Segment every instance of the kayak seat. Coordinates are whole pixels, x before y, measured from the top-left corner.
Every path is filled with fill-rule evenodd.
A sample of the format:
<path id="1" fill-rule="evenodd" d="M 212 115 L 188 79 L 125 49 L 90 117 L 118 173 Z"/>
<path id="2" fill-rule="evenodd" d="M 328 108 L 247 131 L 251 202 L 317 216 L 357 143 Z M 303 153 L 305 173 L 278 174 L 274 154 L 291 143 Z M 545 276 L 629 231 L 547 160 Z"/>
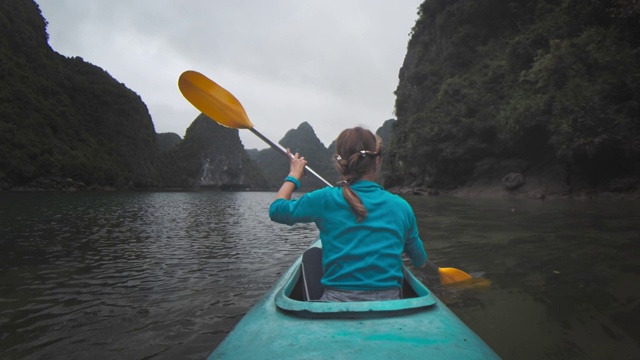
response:
<path id="1" fill-rule="evenodd" d="M 324 288 L 321 283 L 321 279 L 323 275 L 322 254 L 322 249 L 317 247 L 311 247 L 304 252 L 302 258 L 303 297 L 303 301 L 318 301 L 324 292 Z"/>

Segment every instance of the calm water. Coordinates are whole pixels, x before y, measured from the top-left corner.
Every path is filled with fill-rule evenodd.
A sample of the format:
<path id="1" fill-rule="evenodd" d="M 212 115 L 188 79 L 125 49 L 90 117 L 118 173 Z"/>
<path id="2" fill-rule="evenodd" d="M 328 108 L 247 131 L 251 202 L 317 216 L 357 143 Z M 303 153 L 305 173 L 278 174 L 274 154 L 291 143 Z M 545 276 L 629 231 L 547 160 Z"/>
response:
<path id="1" fill-rule="evenodd" d="M 104 359 L 200 359 L 205 358 L 300 253 L 318 236 L 312 224 L 291 227 L 270 223 L 266 211 L 274 193 L 172 192 L 162 193 L 0 193 L 0 359 L 56 359 L 79 358 Z M 481 274 L 493 282 L 489 289 L 443 289 L 429 283 L 438 296 L 505 359 L 640 359 L 640 202 L 466 200 L 431 197 L 413 197 L 408 199 L 414 207 L 428 254 L 436 264 Z M 421 272 L 415 274 L 429 282 Z"/>

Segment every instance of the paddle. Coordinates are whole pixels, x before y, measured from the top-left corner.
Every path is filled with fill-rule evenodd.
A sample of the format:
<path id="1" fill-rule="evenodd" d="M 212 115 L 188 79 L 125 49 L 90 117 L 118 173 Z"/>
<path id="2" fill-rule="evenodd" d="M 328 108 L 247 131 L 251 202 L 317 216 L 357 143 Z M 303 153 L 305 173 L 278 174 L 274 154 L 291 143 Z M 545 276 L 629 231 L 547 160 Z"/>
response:
<path id="1" fill-rule="evenodd" d="M 179 78 L 178 85 L 180 90 L 185 98 L 195 107 L 210 118 L 222 125 L 227 127 L 239 129 L 247 129 L 251 131 L 274 149 L 288 157 L 287 152 L 282 146 L 272 141 L 257 131 L 249 119 L 241 103 L 229 92 L 199 72 L 189 70 L 182 73 Z M 463 271 L 453 268 L 439 268 L 429 261 L 428 268 L 437 269 L 441 284 L 446 285 L 460 282 L 473 278 Z M 332 187 L 331 184 L 306 165 L 305 170 L 312 174 L 326 185 Z"/>
<path id="2" fill-rule="evenodd" d="M 241 103 L 229 92 L 202 74 L 195 71 L 186 71 L 181 74 L 178 85 L 184 97 L 200 111 L 215 121 L 224 126 L 237 129 L 248 129 L 273 148 L 285 156 L 288 156 L 286 150 L 279 144 L 272 141 L 257 130 L 249 119 Z M 310 173 L 326 185 L 330 186 L 332 185 L 309 167 L 305 166 L 306 172 Z"/>

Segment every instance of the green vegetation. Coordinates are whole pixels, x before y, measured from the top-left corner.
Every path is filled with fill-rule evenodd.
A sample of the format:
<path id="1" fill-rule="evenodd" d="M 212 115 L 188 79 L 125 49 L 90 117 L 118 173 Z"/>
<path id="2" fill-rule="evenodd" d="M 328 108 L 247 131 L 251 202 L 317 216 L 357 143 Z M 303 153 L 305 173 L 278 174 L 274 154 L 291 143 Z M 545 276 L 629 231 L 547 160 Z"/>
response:
<path id="1" fill-rule="evenodd" d="M 172 133 L 158 133 L 156 137 L 158 145 L 159 151 L 163 152 L 171 150 L 175 145 L 179 144 L 182 140 L 178 134 Z"/>
<path id="2" fill-rule="evenodd" d="M 426 0 L 421 6 L 399 77 L 396 104 L 397 123 L 387 122 L 381 131 L 385 141 L 384 177 L 386 186 L 407 185 L 446 189 L 467 185 L 485 176 L 502 178 L 510 172 L 513 179 L 556 177 L 571 190 L 579 188 L 607 191 L 628 191 L 640 188 L 640 2 L 636 0 Z M 253 151 L 251 157 L 243 150 L 236 130 L 224 129 L 203 116 L 195 120 L 182 141 L 176 134 L 156 134 L 148 110 L 140 97 L 100 68 L 77 57 L 67 59 L 49 48 L 45 21 L 34 1 L 0 1 L 0 189 L 29 188 L 144 188 L 205 186 L 265 188 L 279 186 L 288 170 L 286 160 L 273 150 Z M 338 178 L 331 159 L 335 144 L 326 149 L 305 122 L 282 138 L 281 144 L 305 155 L 311 166 L 331 183 Z M 306 191 L 322 185 L 311 180 L 303 182 Z M 508 186 L 518 187 L 522 180 Z"/>
<path id="3" fill-rule="evenodd" d="M 223 127 L 203 114 L 200 114 L 187 129 L 184 140 L 177 143 L 168 151 L 163 153 L 161 157 L 159 171 L 161 178 L 160 182 L 163 187 L 178 187 L 182 188 L 201 187 L 227 188 L 232 189 L 261 188 L 266 187 L 266 181 L 262 173 L 246 153 L 242 146 L 237 129 Z"/>
<path id="4" fill-rule="evenodd" d="M 66 58 L 54 52 L 47 44 L 46 24 L 36 4 L 30 1 L 2 1 L 0 5 L 0 151 L 0 188 L 30 183 L 38 179 L 72 179 L 75 183 L 90 186 L 149 186 L 153 182 L 156 157 L 155 131 L 146 107 L 139 96 L 116 81 L 105 71 L 78 58 Z"/>
<path id="5" fill-rule="evenodd" d="M 338 173 L 333 163 L 332 159 L 333 153 L 328 150 L 317 137 L 311 125 L 304 121 L 297 129 L 289 130 L 279 142 L 283 147 L 291 149 L 293 153 L 298 152 L 304 156 L 310 167 L 326 180 L 331 183 L 335 183 L 338 179 Z M 252 158 L 260 168 L 268 181 L 269 187 L 278 189 L 289 171 L 289 164 L 286 158 L 280 153 L 270 148 L 259 151 L 254 151 L 250 153 Z M 326 186 L 310 174 L 301 183 L 301 189 L 307 191 Z"/>
<path id="6" fill-rule="evenodd" d="M 110 76 L 106 71 L 77 57 L 67 58 L 53 51 L 47 43 L 46 24 L 37 5 L 32 1 L 0 1 L 0 189 L 87 189 L 181 187 L 206 186 L 238 188 L 265 187 L 265 180 L 259 169 L 249 159 L 243 149 L 236 130 L 222 128 L 201 115 L 188 130 L 184 142 L 177 134 L 156 134 L 148 110 L 140 97 Z"/>
<path id="7" fill-rule="evenodd" d="M 508 159 L 515 158 L 526 160 L 530 167 L 539 164 L 560 164 L 565 169 L 567 184 L 582 182 L 594 188 L 603 187 L 615 179 L 640 177 L 640 2 L 633 0 L 586 1 L 576 0 L 523 0 L 507 2 L 496 0 L 426 0 L 420 8 L 419 19 L 414 27 L 397 89 L 396 112 L 398 119 L 392 143 L 392 176 L 388 178 L 391 184 L 414 184 L 440 188 L 451 188 L 465 184 L 480 162 L 488 158 Z"/>

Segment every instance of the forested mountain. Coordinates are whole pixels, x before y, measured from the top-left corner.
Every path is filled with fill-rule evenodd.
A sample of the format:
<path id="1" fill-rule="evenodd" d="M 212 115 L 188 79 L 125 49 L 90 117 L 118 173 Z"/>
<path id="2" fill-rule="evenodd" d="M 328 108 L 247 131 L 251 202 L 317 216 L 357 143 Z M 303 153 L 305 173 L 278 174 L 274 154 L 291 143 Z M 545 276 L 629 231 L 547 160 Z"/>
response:
<path id="1" fill-rule="evenodd" d="M 182 139 L 178 134 L 172 133 L 158 133 L 156 137 L 157 142 L 159 150 L 163 152 L 171 150 L 174 146 L 180 143 Z"/>
<path id="2" fill-rule="evenodd" d="M 200 114 L 186 131 L 185 138 L 162 155 L 160 172 L 162 180 L 160 182 L 163 187 L 177 187 L 181 188 L 204 187 L 211 187 L 229 189 L 265 188 L 267 184 L 266 180 L 259 169 L 250 159 L 242 146 L 237 129 L 223 127 L 203 114 Z"/>
<path id="3" fill-rule="evenodd" d="M 188 187 L 208 186 L 232 188 L 265 187 L 265 181 L 260 171 L 249 159 L 242 146 L 236 130 L 223 128 L 202 115 L 194 121 L 183 140 L 176 134 L 156 134 L 148 109 L 140 97 L 102 69 L 77 57 L 67 58 L 55 52 L 48 44 L 45 21 L 37 5 L 31 0 L 2 1 L 0 3 L 0 189 L 82 189 Z"/>
<path id="4" fill-rule="evenodd" d="M 390 176 L 389 172 L 392 167 L 388 164 L 389 162 L 388 158 L 386 155 L 390 147 L 393 134 L 393 130 L 396 120 L 394 119 L 386 120 L 380 128 L 376 130 L 376 135 L 380 137 L 382 141 L 383 145 L 382 151 L 383 155 L 382 159 L 382 166 L 378 181 L 381 185 L 387 186 L 386 178 Z"/>
<path id="5" fill-rule="evenodd" d="M 629 191 L 638 188 L 640 173 L 640 2 L 633 0 L 513 0 L 426 0 L 419 8 L 419 19 L 414 26 L 396 92 L 396 112 L 397 118 L 391 152 L 392 177 L 389 184 L 451 189 L 483 183 L 488 186 L 504 179 L 503 185 L 511 190 L 533 191 L 535 182 L 540 191 L 567 193 L 579 191 Z M 519 175 L 521 180 L 509 185 L 507 175 Z"/>
<path id="6" fill-rule="evenodd" d="M 486 189 L 498 189 L 504 193 L 539 196 L 599 192 L 640 192 L 640 3 L 636 0 L 426 0 L 420 7 L 400 73 L 395 109 L 398 122 L 388 121 L 378 132 L 385 139 L 384 185 L 464 192 L 471 196 Z M 288 171 L 286 159 L 272 150 L 250 151 L 262 170 L 252 162 L 242 147 L 236 130 L 224 129 L 201 114 L 188 130 L 183 141 L 177 134 L 156 134 L 149 112 L 141 98 L 105 71 L 77 57 L 67 58 L 49 48 L 45 22 L 37 5 L 31 0 L 4 1 L 0 1 L 0 189 L 61 189 L 146 188 L 208 186 L 235 188 L 278 187 Z M 309 124 L 304 123 L 281 139 L 281 144 L 305 155 L 311 167 L 332 183 L 339 179 L 332 160 L 335 144 L 326 149 Z M 310 177 L 302 183 L 307 191 L 321 184 Z"/>
<path id="7" fill-rule="evenodd" d="M 332 159 L 333 154 L 326 148 L 318 138 L 310 124 L 304 122 L 297 127 L 299 128 L 289 130 L 279 142 L 285 148 L 289 148 L 293 153 L 298 152 L 308 161 L 308 165 L 326 180 L 331 183 L 336 183 L 338 174 L 333 164 Z M 264 150 L 248 152 L 257 164 L 265 175 L 271 188 L 277 188 L 281 185 L 283 180 L 289 172 L 289 164 L 286 158 L 275 150 L 269 148 Z M 301 180 L 301 188 L 304 190 L 310 190 L 323 187 L 323 183 L 319 181 L 309 174 L 306 178 Z"/>
<path id="8" fill-rule="evenodd" d="M 53 51 L 47 43 L 46 23 L 34 1 L 0 1 L 0 155 L 0 187 L 5 188 L 39 181 L 42 186 L 60 179 L 79 185 L 116 186 L 151 186 L 156 176 L 155 171 L 157 156 L 154 127 L 146 107 L 139 96 L 111 77 L 107 72 L 78 58 L 66 58 Z"/>

